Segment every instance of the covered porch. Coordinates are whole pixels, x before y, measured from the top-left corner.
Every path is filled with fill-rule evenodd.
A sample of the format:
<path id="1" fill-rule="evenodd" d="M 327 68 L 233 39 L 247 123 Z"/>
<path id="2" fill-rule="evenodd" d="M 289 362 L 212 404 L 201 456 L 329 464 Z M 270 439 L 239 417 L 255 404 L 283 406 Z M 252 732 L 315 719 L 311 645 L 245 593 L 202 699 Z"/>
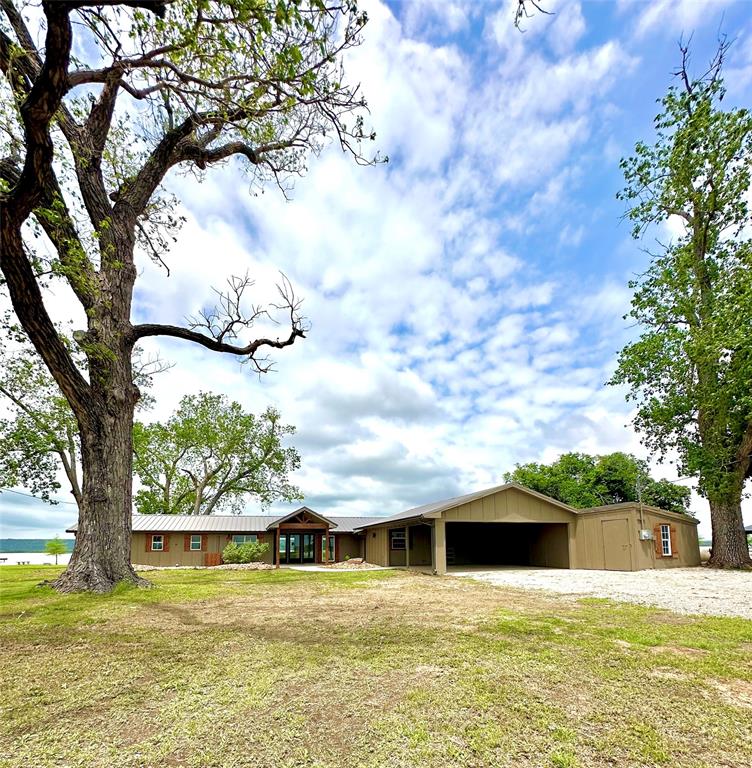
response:
<path id="1" fill-rule="evenodd" d="M 273 533 L 274 549 L 274 564 L 278 568 L 282 565 L 324 564 L 336 561 L 337 555 L 337 545 L 336 538 L 330 531 L 338 526 L 333 522 L 304 506 L 287 516 L 274 521 L 267 529 Z"/>

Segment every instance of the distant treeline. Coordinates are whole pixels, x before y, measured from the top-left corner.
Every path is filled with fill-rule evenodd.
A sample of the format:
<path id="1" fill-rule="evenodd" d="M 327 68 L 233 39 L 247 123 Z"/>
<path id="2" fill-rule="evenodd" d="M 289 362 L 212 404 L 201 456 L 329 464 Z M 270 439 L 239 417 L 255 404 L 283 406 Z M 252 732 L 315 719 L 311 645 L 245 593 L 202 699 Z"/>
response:
<path id="1" fill-rule="evenodd" d="M 52 537 L 49 539 L 0 539 L 0 552 L 5 553 L 43 553 L 45 550 L 45 545 Z M 68 552 L 72 552 L 74 543 L 74 538 L 61 539 L 66 545 Z"/>

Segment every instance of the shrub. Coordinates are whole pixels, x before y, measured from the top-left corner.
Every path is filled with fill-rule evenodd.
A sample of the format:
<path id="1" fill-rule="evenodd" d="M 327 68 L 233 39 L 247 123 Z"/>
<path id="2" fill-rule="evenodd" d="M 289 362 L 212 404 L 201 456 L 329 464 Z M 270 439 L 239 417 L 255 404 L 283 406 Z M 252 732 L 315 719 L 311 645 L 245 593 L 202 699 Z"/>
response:
<path id="1" fill-rule="evenodd" d="M 265 543 L 255 542 L 248 542 L 241 544 L 229 542 L 223 552 L 223 562 L 231 564 L 238 564 L 262 561 L 264 554 L 269 550 L 269 545 Z"/>

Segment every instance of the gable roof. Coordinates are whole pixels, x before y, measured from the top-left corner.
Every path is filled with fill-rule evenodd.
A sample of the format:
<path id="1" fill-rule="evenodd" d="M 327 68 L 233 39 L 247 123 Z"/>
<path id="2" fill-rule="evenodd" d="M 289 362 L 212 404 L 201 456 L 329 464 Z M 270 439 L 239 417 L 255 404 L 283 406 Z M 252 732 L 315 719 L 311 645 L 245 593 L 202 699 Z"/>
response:
<path id="1" fill-rule="evenodd" d="M 516 483 L 507 483 L 501 485 L 457 497 L 434 502 L 407 510 L 389 517 L 376 519 L 372 522 L 361 527 L 365 528 L 386 523 L 437 517 L 443 512 L 473 501 L 507 490 L 513 489 L 539 499 L 573 514 L 577 514 L 577 510 L 564 503 Z"/>
<path id="2" fill-rule="evenodd" d="M 337 527 L 337 523 L 336 523 L 311 509 L 305 506 L 293 511 L 286 515 L 272 520 L 267 527 L 267 529 L 277 528 L 283 523 L 301 514 L 306 514 L 315 518 L 332 527 Z"/>

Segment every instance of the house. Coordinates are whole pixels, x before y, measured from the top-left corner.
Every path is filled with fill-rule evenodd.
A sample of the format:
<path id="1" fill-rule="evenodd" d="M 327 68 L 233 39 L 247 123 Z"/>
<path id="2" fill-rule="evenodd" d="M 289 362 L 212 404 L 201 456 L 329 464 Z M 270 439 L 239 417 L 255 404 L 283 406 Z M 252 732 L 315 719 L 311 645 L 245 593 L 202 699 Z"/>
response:
<path id="1" fill-rule="evenodd" d="M 227 542 L 262 541 L 270 544 L 264 559 L 273 564 L 318 563 L 361 557 L 380 566 L 424 567 L 443 575 L 450 566 L 516 565 L 633 571 L 642 569 L 700 565 L 696 518 L 632 502 L 579 510 L 519 485 L 512 483 L 417 507 L 390 517 L 326 517 L 305 506 L 283 516 L 244 516 L 133 515 L 132 562 L 142 565 L 218 565 Z"/>
<path id="2" fill-rule="evenodd" d="M 377 519 L 372 517 L 325 517 L 304 506 L 284 516 L 216 515 L 148 515 L 134 514 L 132 520 L 131 560 L 135 564 L 163 566 L 182 565 L 220 565 L 223 550 L 229 542 L 243 543 L 249 541 L 268 543 L 269 547 L 264 557 L 264 562 L 282 564 L 322 563 L 363 556 L 364 535 L 355 532 L 356 528 Z M 78 527 L 74 525 L 66 530 L 75 534 Z"/>

